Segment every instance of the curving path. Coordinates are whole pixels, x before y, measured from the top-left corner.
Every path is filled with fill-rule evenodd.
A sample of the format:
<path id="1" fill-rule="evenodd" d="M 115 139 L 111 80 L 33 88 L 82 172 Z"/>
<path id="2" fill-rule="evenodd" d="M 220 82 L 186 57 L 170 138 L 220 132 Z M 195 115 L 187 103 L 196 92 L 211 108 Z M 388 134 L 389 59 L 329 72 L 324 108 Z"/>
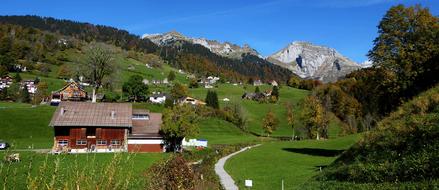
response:
<path id="1" fill-rule="evenodd" d="M 216 174 L 220 177 L 220 180 L 221 184 L 225 190 L 238 190 L 238 186 L 236 186 L 234 181 L 230 175 L 225 171 L 224 166 L 227 160 L 231 157 L 244 151 L 254 147 L 260 146 L 262 144 L 257 144 L 257 145 L 246 147 L 238 151 L 228 155 L 218 160 L 218 161 L 215 165 L 215 170 Z"/>

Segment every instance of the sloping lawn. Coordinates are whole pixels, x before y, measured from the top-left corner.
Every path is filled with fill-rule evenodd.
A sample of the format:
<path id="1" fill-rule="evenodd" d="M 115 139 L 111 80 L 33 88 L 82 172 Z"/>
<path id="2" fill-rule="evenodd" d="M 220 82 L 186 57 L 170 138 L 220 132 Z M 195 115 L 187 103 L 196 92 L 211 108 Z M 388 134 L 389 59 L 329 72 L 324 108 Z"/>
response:
<path id="1" fill-rule="evenodd" d="M 13 148 L 17 148 L 19 149 L 32 147 L 35 148 L 51 148 L 53 143 L 53 129 L 48 126 L 53 113 L 57 107 L 47 106 L 41 106 L 33 107 L 29 104 L 12 103 L 4 102 L 0 102 L 0 139 L 5 140 L 13 145 Z"/>
<path id="2" fill-rule="evenodd" d="M 320 167 L 325 167 L 335 160 L 338 155 L 354 143 L 359 138 L 360 134 L 357 134 L 330 140 L 323 140 L 319 141 L 313 140 L 309 140 L 290 142 L 269 142 L 265 143 L 261 146 L 252 149 L 239 154 L 229 159 L 225 166 L 226 171 L 232 176 L 236 183 L 240 188 L 244 189 L 244 180 L 249 179 L 253 180 L 253 189 L 280 189 L 282 180 L 284 180 L 285 189 L 293 189 L 300 186 L 313 176 L 319 172 Z"/>
<path id="3" fill-rule="evenodd" d="M 208 145 L 217 144 L 231 144 L 251 142 L 257 140 L 257 137 L 243 132 L 231 123 L 226 121 L 215 118 L 208 118 L 200 121 L 199 125 L 200 129 L 200 133 L 197 136 L 198 139 L 204 139 L 208 140 Z"/>

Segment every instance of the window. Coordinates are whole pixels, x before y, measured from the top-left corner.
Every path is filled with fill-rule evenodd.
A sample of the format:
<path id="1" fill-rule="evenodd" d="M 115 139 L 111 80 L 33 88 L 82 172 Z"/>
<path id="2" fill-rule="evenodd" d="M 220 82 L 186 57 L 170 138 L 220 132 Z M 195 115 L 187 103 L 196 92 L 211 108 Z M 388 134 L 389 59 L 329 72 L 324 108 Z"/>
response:
<path id="1" fill-rule="evenodd" d="M 121 143 L 121 141 L 119 140 L 111 140 L 111 145 L 120 145 Z"/>
<path id="2" fill-rule="evenodd" d="M 76 143 L 76 145 L 86 145 L 87 143 L 87 141 L 85 140 L 80 139 L 82 140 L 77 140 Z"/>
<path id="3" fill-rule="evenodd" d="M 149 120 L 149 115 L 147 114 L 133 114 L 132 117 L 133 120 Z"/>
<path id="4" fill-rule="evenodd" d="M 107 141 L 105 140 L 97 140 L 97 145 L 107 145 Z"/>
<path id="5" fill-rule="evenodd" d="M 58 145 L 61 146 L 68 146 L 68 140 L 62 139 L 64 140 L 58 140 Z"/>

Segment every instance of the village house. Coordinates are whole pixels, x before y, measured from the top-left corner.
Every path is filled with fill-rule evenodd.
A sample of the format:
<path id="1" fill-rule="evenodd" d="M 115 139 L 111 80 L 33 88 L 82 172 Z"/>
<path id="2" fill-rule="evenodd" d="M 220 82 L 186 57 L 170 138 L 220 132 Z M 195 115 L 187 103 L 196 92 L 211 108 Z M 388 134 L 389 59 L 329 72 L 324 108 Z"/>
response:
<path id="1" fill-rule="evenodd" d="M 83 153 L 92 152 L 162 152 L 164 149 L 163 144 L 163 139 L 159 134 L 161 122 L 161 113 L 151 113 L 147 110 L 133 109 L 131 104 L 127 103 L 102 103 L 80 102 L 61 102 L 58 107 L 53 116 L 49 126 L 53 128 L 55 133 L 54 139 L 53 152 Z"/>
<path id="2" fill-rule="evenodd" d="M 8 76 L 7 76 L 0 78 L 0 90 L 4 88 L 6 88 L 10 87 L 10 86 L 13 82 L 12 78 Z"/>
<path id="3" fill-rule="evenodd" d="M 153 92 L 153 94 L 147 99 L 152 103 L 161 104 L 165 103 L 166 99 L 170 97 L 167 94 L 158 92 Z"/>
<path id="4" fill-rule="evenodd" d="M 275 80 L 271 80 L 273 81 L 270 81 L 271 86 L 278 86 L 278 84 Z"/>
<path id="5" fill-rule="evenodd" d="M 256 80 L 253 82 L 253 86 L 261 86 L 263 84 L 261 80 Z"/>
<path id="6" fill-rule="evenodd" d="M 182 97 L 184 98 L 180 98 L 178 101 L 178 102 L 180 105 L 183 104 L 187 104 L 199 106 L 206 105 L 206 103 L 200 100 L 194 99 L 196 98 L 188 97 Z"/>
<path id="7" fill-rule="evenodd" d="M 87 93 L 82 87 L 79 83 L 73 81 L 69 83 L 61 89 L 52 93 L 51 98 L 51 105 L 57 105 L 62 101 L 82 101 L 87 99 Z"/>
<path id="8" fill-rule="evenodd" d="M 261 101 L 267 98 L 267 94 L 261 92 L 253 93 L 247 93 L 247 92 L 243 94 L 241 98 L 244 99 L 259 101 Z"/>
<path id="9" fill-rule="evenodd" d="M 21 85 L 23 89 L 25 85 L 26 86 L 29 93 L 32 94 L 36 93 L 37 89 L 37 87 L 34 80 L 23 80 L 25 81 L 21 82 Z"/>

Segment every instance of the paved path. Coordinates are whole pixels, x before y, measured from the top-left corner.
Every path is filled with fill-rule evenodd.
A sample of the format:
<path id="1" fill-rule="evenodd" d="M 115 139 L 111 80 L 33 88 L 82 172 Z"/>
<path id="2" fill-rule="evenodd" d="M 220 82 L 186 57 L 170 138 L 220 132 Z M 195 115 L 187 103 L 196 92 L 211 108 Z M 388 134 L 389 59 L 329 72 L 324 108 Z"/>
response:
<path id="1" fill-rule="evenodd" d="M 238 190 L 238 187 L 236 186 L 234 181 L 230 175 L 225 171 L 224 166 L 227 160 L 231 157 L 244 151 L 254 147 L 260 146 L 262 144 L 257 144 L 257 145 L 246 147 L 238 151 L 224 157 L 218 160 L 218 161 L 215 165 L 215 171 L 216 173 L 220 178 L 221 185 L 223 186 L 225 190 Z"/>

